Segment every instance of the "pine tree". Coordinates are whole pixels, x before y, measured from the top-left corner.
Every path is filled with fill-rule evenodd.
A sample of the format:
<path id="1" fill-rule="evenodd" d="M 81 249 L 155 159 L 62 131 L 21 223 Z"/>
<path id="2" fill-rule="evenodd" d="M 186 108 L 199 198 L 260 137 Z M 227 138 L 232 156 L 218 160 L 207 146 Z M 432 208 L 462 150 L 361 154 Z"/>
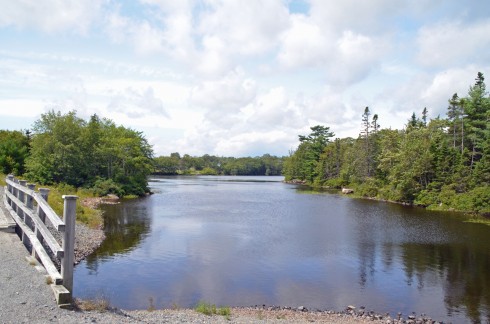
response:
<path id="1" fill-rule="evenodd" d="M 422 122 L 424 127 L 428 126 L 427 125 L 427 117 L 428 111 L 426 107 L 425 106 L 422 112 Z"/>
<path id="2" fill-rule="evenodd" d="M 364 137 L 365 145 L 364 143 L 365 152 L 366 170 L 366 174 L 369 178 L 371 175 L 371 163 L 372 157 L 371 159 L 370 144 L 370 130 L 371 126 L 370 117 L 371 113 L 369 109 L 369 107 L 366 107 L 362 116 L 363 129 L 362 129 L 361 133 L 361 137 Z"/>
<path id="3" fill-rule="evenodd" d="M 488 121 L 487 118 L 487 111 L 489 110 L 490 102 L 486 97 L 487 93 L 483 74 L 479 71 L 475 81 L 475 85 L 470 87 L 467 100 L 465 101 L 466 117 L 468 126 L 466 131 L 469 142 L 471 154 L 471 160 L 470 165 L 472 170 L 476 162 L 481 159 L 482 156 L 483 144 Z"/>
<path id="4" fill-rule="evenodd" d="M 463 149 L 463 133 L 464 129 L 463 110 L 463 106 L 461 101 L 457 93 L 454 93 L 451 99 L 448 100 L 449 104 L 447 112 L 448 119 L 450 124 L 450 132 L 452 133 L 453 141 L 453 148 L 456 148 L 458 139 L 459 133 L 461 133 L 461 153 Z"/>
<path id="5" fill-rule="evenodd" d="M 379 115 L 375 114 L 373 116 L 371 127 L 372 125 L 372 131 L 375 135 L 378 131 L 380 126 L 378 123 L 378 116 Z"/>

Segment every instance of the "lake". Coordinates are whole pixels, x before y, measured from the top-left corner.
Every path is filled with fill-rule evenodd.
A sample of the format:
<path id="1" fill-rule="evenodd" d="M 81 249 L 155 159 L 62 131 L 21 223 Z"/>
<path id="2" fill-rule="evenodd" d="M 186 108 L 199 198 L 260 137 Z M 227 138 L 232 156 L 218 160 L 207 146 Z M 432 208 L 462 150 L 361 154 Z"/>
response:
<path id="1" fill-rule="evenodd" d="M 154 194 L 145 198 L 125 201 L 121 204 L 104 206 L 106 240 L 99 249 L 75 268 L 74 296 L 81 298 L 105 297 L 114 306 L 126 309 L 193 307 L 200 301 L 226 306 L 274 305 L 342 310 L 348 305 L 362 306 L 380 313 L 426 314 L 434 319 L 454 322 L 486 322 L 490 320 L 490 226 L 465 222 L 465 216 L 455 213 L 434 212 L 395 204 L 352 198 L 329 192 L 309 191 L 304 187 L 282 183 L 283 177 L 178 176 L 172 177 L 152 177 L 149 184 Z"/>

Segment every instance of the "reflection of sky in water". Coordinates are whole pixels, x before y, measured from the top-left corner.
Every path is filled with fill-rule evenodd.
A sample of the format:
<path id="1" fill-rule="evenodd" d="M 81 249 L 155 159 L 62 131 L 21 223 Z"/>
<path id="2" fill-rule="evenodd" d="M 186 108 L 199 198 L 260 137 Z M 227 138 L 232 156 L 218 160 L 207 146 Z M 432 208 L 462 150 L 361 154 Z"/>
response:
<path id="1" fill-rule="evenodd" d="M 158 194 L 124 205 L 125 213 L 115 215 L 114 224 L 119 224 L 117 217 L 124 217 L 124 223 L 141 222 L 149 225 L 126 253 L 111 251 L 112 258 L 95 258 L 96 271 L 91 270 L 83 263 L 75 269 L 75 296 L 92 296 L 102 292 L 117 306 L 124 308 L 148 308 L 150 296 L 157 307 L 169 307 L 174 303 L 183 306 L 191 306 L 201 300 L 223 305 L 243 306 L 267 304 L 342 309 L 347 305 L 354 304 L 381 312 L 426 313 L 437 319 L 448 319 L 457 322 L 465 317 L 447 317 L 447 297 L 457 302 L 464 297 L 464 284 L 447 274 L 455 267 L 465 266 L 464 262 L 452 264 L 455 255 L 475 250 L 477 260 L 489 258 L 488 251 L 477 246 L 489 243 L 489 228 L 464 223 L 449 215 L 377 202 L 353 199 L 327 194 L 298 194 L 291 186 L 280 183 L 235 181 L 233 177 L 221 178 L 206 177 L 205 185 L 199 178 L 180 178 L 176 177 L 150 183 Z M 463 312 L 456 316 L 464 316 L 464 305 L 452 308 Z M 130 215 L 137 210 L 141 211 L 135 221 Z M 483 296 L 488 298 L 490 287 L 484 287 Z M 488 305 L 482 304 L 480 310 L 488 312 Z M 489 281 L 489 273 L 479 274 Z M 468 237 L 480 239 L 478 243 Z"/>

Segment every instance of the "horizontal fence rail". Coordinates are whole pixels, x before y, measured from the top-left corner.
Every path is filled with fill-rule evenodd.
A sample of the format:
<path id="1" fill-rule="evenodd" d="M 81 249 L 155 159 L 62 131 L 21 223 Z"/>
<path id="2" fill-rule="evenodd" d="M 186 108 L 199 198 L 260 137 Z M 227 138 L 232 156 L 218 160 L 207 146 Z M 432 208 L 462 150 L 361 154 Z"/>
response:
<path id="1" fill-rule="evenodd" d="M 73 287 L 74 249 L 76 206 L 77 196 L 67 195 L 62 196 L 64 200 L 63 220 L 58 216 L 48 204 L 49 189 L 41 188 L 36 193 L 34 184 L 29 184 L 24 180 L 18 180 L 12 175 L 7 175 L 4 202 L 7 209 L 17 224 L 16 231 L 24 244 L 31 252 L 33 257 L 42 264 L 48 274 L 58 304 L 63 305 L 71 303 Z M 57 260 L 61 266 L 60 272 L 52 258 Z M 61 245 L 54 236 L 62 236 Z M 52 235 L 59 231 L 60 234 Z"/>

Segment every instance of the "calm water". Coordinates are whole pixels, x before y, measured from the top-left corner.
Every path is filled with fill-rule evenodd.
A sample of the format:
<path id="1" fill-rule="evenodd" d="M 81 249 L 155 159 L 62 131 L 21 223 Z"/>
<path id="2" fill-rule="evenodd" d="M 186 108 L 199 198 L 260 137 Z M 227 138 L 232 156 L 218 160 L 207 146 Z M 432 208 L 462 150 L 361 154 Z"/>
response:
<path id="1" fill-rule="evenodd" d="M 113 305 L 127 309 L 147 309 L 151 304 L 158 308 L 177 306 L 191 307 L 201 300 L 221 305 L 236 306 L 265 305 L 304 306 L 312 308 L 341 310 L 351 304 L 380 312 L 425 313 L 434 318 L 455 323 L 473 321 L 489 322 L 490 318 L 490 226 L 466 223 L 461 215 L 438 213 L 386 203 L 348 198 L 336 194 L 305 191 L 298 187 L 282 183 L 280 177 L 153 177 L 150 185 L 155 194 L 146 198 L 106 207 L 105 224 L 107 239 L 101 248 L 75 268 L 75 297 L 90 298 L 104 295 Z"/>

